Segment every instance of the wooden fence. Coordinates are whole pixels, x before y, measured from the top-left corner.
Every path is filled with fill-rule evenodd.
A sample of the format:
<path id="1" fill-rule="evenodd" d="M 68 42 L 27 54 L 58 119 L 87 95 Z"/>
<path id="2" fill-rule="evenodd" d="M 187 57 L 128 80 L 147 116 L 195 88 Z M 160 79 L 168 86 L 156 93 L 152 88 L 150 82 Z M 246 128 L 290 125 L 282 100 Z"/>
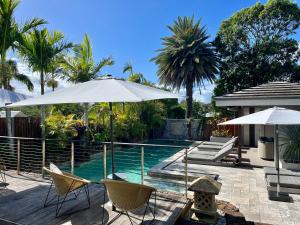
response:
<path id="1" fill-rule="evenodd" d="M 28 117 L 24 117 L 26 118 L 19 117 L 21 118 L 12 118 L 12 124 L 13 136 L 18 137 L 23 137 L 40 138 L 41 136 L 40 118 Z M 7 123 L 6 118 L 0 118 L 0 136 L 7 136 Z"/>

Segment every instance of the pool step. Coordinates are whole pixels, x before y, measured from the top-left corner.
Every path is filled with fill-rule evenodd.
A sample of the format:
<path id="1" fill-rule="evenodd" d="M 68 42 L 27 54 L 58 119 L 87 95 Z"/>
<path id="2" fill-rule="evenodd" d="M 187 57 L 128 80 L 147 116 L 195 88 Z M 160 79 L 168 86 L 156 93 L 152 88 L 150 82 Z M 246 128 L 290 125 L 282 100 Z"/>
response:
<path id="1" fill-rule="evenodd" d="M 157 188 L 159 190 L 161 190 L 171 192 L 177 192 L 184 193 L 185 191 L 185 182 L 183 181 L 160 178 L 146 177 L 144 179 L 144 184 Z"/>

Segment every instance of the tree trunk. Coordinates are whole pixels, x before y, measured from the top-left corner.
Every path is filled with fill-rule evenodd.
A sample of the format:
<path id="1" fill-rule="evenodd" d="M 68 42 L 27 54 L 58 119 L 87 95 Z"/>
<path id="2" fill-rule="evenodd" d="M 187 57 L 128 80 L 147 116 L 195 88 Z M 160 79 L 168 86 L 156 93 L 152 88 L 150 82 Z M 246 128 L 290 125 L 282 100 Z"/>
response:
<path id="1" fill-rule="evenodd" d="M 187 126 L 188 132 L 188 139 L 191 140 L 192 138 L 192 120 L 191 122 L 192 115 L 192 111 L 193 95 L 193 82 L 188 82 L 186 86 L 186 94 L 187 100 L 186 98 L 187 108 L 187 112 L 186 116 L 188 120 Z"/>
<path id="2" fill-rule="evenodd" d="M 44 82 L 45 84 L 44 79 L 44 72 L 42 69 L 40 74 L 41 86 L 41 95 L 44 95 Z"/>
<path id="3" fill-rule="evenodd" d="M 46 135 L 45 120 L 46 116 L 46 112 L 45 105 L 41 105 L 41 119 L 42 135 L 42 139 L 45 139 Z M 41 95 L 44 95 L 44 73 L 42 69 L 40 74 L 41 86 Z"/>

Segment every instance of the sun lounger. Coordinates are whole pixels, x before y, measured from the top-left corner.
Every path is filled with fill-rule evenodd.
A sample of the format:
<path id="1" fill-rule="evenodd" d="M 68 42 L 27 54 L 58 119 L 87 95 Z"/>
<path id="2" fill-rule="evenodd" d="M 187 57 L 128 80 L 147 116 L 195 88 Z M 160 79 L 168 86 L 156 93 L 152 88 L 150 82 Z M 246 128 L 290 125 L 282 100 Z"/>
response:
<path id="1" fill-rule="evenodd" d="M 289 170 L 281 168 L 279 171 L 280 171 L 280 175 L 292 176 L 296 176 L 300 177 L 300 171 Z M 264 167 L 265 178 L 266 177 L 269 175 L 277 175 L 277 170 L 273 167 Z"/>
<path id="2" fill-rule="evenodd" d="M 204 142 L 197 146 L 198 150 L 202 151 L 205 150 L 219 150 L 223 148 L 228 145 L 232 144 L 236 144 L 235 143 L 237 139 L 237 137 L 234 137 L 228 141 L 224 143 L 220 142 Z"/>
<path id="3" fill-rule="evenodd" d="M 280 177 L 280 192 L 294 194 L 300 194 L 300 177 L 283 175 L 281 176 Z M 267 175 L 266 179 L 267 183 L 267 187 L 268 191 L 277 191 L 277 187 L 278 179 L 277 175 Z"/>
<path id="4" fill-rule="evenodd" d="M 187 159 L 189 163 L 204 164 L 217 164 L 221 163 L 226 160 L 228 156 L 232 153 L 233 147 L 234 144 L 232 143 L 228 145 L 216 152 L 208 151 L 200 151 L 196 149 L 191 151 L 187 156 Z M 230 160 L 227 160 L 228 161 L 235 163 L 236 162 L 236 158 L 235 157 L 233 161 L 231 156 Z M 184 157 L 184 161 L 186 160 Z"/>

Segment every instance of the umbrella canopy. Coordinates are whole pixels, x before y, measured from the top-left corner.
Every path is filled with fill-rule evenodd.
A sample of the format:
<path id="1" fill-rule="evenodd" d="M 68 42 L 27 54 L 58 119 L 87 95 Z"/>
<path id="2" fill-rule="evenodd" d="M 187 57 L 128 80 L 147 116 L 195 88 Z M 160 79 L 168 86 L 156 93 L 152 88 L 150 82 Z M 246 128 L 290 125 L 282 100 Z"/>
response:
<path id="1" fill-rule="evenodd" d="M 71 87 L 60 89 L 56 91 L 40 96 L 12 104 L 8 107 L 17 107 L 39 105 L 47 105 L 69 103 L 85 103 L 108 102 L 137 102 L 160 99 L 173 98 L 179 98 L 179 95 L 166 91 L 157 88 L 151 87 L 128 81 L 111 77 L 103 77 L 101 78 L 86 82 L 77 84 Z"/>
<path id="2" fill-rule="evenodd" d="M 0 89 L 0 107 L 4 107 L 5 105 L 17 102 L 28 98 L 30 96 L 27 96 L 23 94 L 11 91 L 4 89 Z"/>
<path id="3" fill-rule="evenodd" d="M 300 124 L 300 112 L 298 111 L 282 108 L 278 107 L 274 107 L 265 110 L 254 113 L 244 116 L 231 120 L 218 124 L 219 125 L 248 125 L 252 124 L 263 125 L 295 125 Z"/>
<path id="4" fill-rule="evenodd" d="M 48 105 L 70 103 L 99 103 L 108 102 L 110 110 L 110 136 L 111 140 L 112 162 L 112 174 L 114 178 L 115 165 L 114 158 L 113 135 L 113 124 L 112 103 L 117 102 L 139 102 L 151 100 L 166 99 L 176 99 L 180 97 L 179 95 L 166 91 L 157 88 L 151 87 L 121 79 L 114 78 L 110 76 L 106 76 L 90 81 L 74 85 L 74 86 L 62 89 L 40 96 L 15 103 L 8 106 L 9 108 L 18 107 L 38 105 Z"/>

